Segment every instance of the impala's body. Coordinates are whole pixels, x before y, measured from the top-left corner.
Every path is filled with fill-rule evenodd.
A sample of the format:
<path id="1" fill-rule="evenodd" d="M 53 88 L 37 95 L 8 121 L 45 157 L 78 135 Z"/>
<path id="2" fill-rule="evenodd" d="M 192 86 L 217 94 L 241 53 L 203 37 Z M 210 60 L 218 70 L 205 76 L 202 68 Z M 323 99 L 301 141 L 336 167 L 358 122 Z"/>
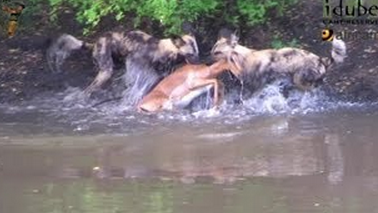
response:
<path id="1" fill-rule="evenodd" d="M 205 65 L 186 65 L 171 74 L 165 78 L 148 94 L 144 97 L 138 105 L 138 109 L 142 111 L 153 112 L 159 111 L 165 109 L 171 109 L 179 105 L 183 107 L 187 105 L 196 97 L 214 87 L 214 105 L 218 105 L 221 103 L 223 96 L 223 85 L 217 78 L 221 73 L 229 70 L 238 76 L 239 72 L 239 67 L 235 60 L 225 60 L 223 59 L 216 62 L 209 66 Z"/>

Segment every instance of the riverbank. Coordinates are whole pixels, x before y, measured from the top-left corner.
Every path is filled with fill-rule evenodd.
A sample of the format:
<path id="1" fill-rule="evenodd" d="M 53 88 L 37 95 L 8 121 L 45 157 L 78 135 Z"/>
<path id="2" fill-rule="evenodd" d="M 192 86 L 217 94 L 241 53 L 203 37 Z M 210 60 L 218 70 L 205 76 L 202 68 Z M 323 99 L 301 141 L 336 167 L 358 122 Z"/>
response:
<path id="1" fill-rule="evenodd" d="M 15 102 L 30 99 L 45 93 L 52 93 L 64 90 L 69 86 L 83 88 L 90 83 L 96 74 L 90 53 L 75 53 L 67 61 L 64 66 L 64 73 L 54 73 L 49 70 L 45 56 L 45 51 L 49 43 L 49 40 L 60 33 L 70 33 L 82 38 L 80 27 L 76 25 L 70 29 L 70 25 L 74 25 L 73 16 L 68 13 L 62 19 L 61 23 L 65 23 L 64 27 L 56 28 L 49 27 L 41 28 L 36 31 L 22 31 L 12 39 L 1 37 L 0 44 L 0 102 Z M 265 49 L 274 46 L 286 46 L 291 45 L 311 51 L 322 56 L 330 56 L 331 44 L 321 40 L 321 31 L 325 27 L 322 23 L 322 7 L 321 2 L 302 2 L 286 12 L 283 17 L 269 19 L 266 24 L 255 27 L 240 27 L 240 43 L 256 49 Z M 378 100 L 378 61 L 376 61 L 378 46 L 377 40 L 369 39 L 354 40 L 350 39 L 345 39 L 348 50 L 348 57 L 344 63 L 331 69 L 327 74 L 323 87 L 327 94 L 332 97 L 350 101 L 358 101 L 369 102 Z M 209 52 L 211 47 L 216 40 L 218 29 L 223 26 L 218 23 L 201 24 L 201 26 L 197 33 L 201 51 L 205 55 Z M 363 32 L 378 33 L 373 26 L 366 25 L 362 26 L 348 25 L 342 26 L 329 26 L 336 32 Z M 118 24 L 113 24 L 99 30 L 92 36 L 84 39 L 92 40 L 102 32 L 120 27 Z M 132 26 L 123 26 L 122 30 L 131 30 Z"/>

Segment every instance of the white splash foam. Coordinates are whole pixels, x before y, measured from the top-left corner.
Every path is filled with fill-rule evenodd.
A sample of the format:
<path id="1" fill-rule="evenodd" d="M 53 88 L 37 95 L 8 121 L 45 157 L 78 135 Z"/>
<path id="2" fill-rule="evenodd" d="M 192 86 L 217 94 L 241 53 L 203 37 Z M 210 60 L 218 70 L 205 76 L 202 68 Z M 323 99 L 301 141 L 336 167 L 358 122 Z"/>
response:
<path id="1" fill-rule="evenodd" d="M 324 105 L 328 102 L 327 98 L 320 89 L 316 89 L 312 91 L 291 91 L 288 97 L 285 97 L 282 92 L 282 87 L 279 81 L 269 85 L 268 85 L 256 93 L 250 99 L 243 101 L 244 106 L 254 112 L 259 114 L 262 113 L 276 114 L 281 113 L 307 113 L 311 111 L 318 111 L 324 108 L 323 104 Z"/>
<path id="2" fill-rule="evenodd" d="M 124 105 L 124 107 L 136 105 L 142 98 L 160 78 L 154 69 L 146 64 L 137 63 L 130 59 L 126 60 L 126 71 L 124 75 L 124 82 L 126 83 L 127 89 L 124 91 L 123 96 L 124 97 L 122 105 Z"/>

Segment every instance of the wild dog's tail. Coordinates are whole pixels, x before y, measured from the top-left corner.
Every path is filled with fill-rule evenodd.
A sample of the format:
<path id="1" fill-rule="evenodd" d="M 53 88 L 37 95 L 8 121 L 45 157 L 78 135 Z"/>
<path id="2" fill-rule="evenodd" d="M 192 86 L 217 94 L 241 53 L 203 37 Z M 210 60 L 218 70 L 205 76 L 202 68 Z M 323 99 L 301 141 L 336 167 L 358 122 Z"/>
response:
<path id="1" fill-rule="evenodd" d="M 332 42 L 332 50 L 331 54 L 332 56 L 332 60 L 336 63 L 342 63 L 346 57 L 347 55 L 347 49 L 344 41 L 343 41 L 339 39 L 334 38 Z"/>
<path id="2" fill-rule="evenodd" d="M 327 68 L 336 63 L 336 64 L 341 63 L 343 62 L 347 55 L 347 51 L 346 46 L 344 41 L 334 38 L 332 42 L 332 44 L 331 57 L 325 57 L 321 59 L 323 63 L 326 67 Z"/>
<path id="3" fill-rule="evenodd" d="M 71 35 L 67 34 L 64 34 L 59 37 L 53 42 L 52 43 L 47 50 L 47 55 L 46 55 L 49 66 L 52 71 L 59 72 L 61 71 L 61 66 L 64 62 L 64 61 L 74 50 L 87 49 L 93 49 L 93 44 L 80 40 Z"/>

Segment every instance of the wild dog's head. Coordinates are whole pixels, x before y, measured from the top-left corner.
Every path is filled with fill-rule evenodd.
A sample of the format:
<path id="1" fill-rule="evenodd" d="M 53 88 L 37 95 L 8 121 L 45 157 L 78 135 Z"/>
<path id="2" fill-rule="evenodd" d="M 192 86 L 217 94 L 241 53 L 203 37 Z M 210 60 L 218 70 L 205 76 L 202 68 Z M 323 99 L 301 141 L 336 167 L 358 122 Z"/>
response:
<path id="1" fill-rule="evenodd" d="M 176 47 L 177 47 L 179 55 L 183 56 L 186 60 L 189 63 L 194 64 L 199 63 L 199 52 L 197 43 L 194 35 L 192 34 L 186 34 L 182 36 L 174 39 L 173 42 Z"/>
<path id="2" fill-rule="evenodd" d="M 198 63 L 200 62 L 199 57 L 199 51 L 195 36 L 192 27 L 188 24 L 184 24 L 183 27 L 183 31 L 185 34 L 180 37 L 177 37 L 173 39 L 173 41 L 174 45 L 178 48 L 179 52 L 180 55 L 184 56 L 187 62 L 190 63 Z"/>
<path id="3" fill-rule="evenodd" d="M 211 55 L 214 60 L 226 59 L 230 57 L 232 53 L 236 54 L 238 45 L 238 40 L 239 40 L 238 36 L 234 33 L 227 29 L 221 29 L 219 33 L 217 42 L 214 45 L 211 51 Z"/>
<path id="4" fill-rule="evenodd" d="M 241 51 L 240 50 L 241 45 L 238 44 L 238 36 L 230 31 L 226 29 L 222 29 L 219 33 L 218 39 L 211 51 L 211 56 L 212 60 L 218 61 L 221 60 L 227 60 L 227 61 L 230 66 L 230 70 L 236 77 L 240 79 L 242 78 L 244 62 L 245 58 L 246 55 Z"/>

